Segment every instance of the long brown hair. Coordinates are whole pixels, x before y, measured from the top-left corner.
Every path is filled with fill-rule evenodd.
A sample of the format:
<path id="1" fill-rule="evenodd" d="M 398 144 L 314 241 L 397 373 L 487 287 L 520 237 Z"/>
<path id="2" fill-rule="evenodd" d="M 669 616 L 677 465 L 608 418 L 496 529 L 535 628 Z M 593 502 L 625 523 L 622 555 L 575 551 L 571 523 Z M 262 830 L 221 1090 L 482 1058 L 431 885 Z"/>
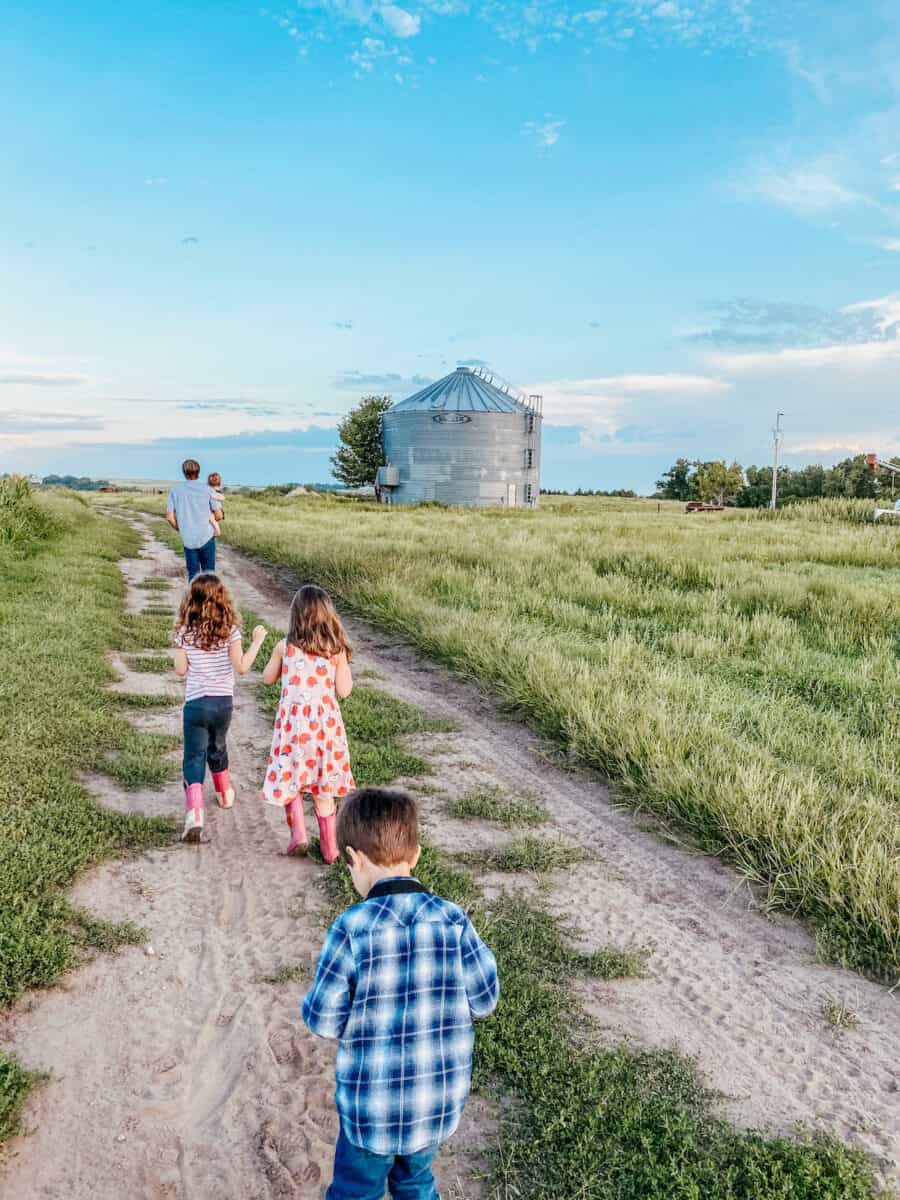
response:
<path id="1" fill-rule="evenodd" d="M 219 648 L 226 643 L 233 628 L 240 628 L 240 619 L 229 593 L 217 575 L 208 572 L 196 575 L 191 581 L 180 605 L 175 629 L 194 646 L 205 651 Z"/>
<path id="2" fill-rule="evenodd" d="M 352 656 L 352 646 L 331 599 L 327 592 L 312 583 L 301 587 L 296 593 L 291 604 L 287 642 L 311 655 L 330 658 L 343 652 L 347 653 L 348 661 Z"/>

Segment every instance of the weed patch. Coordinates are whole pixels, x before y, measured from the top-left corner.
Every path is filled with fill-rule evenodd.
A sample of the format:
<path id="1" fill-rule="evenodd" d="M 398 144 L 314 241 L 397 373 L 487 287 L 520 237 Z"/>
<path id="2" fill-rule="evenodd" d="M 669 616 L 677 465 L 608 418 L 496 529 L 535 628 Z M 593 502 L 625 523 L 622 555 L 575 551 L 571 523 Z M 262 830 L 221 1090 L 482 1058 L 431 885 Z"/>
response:
<path id="1" fill-rule="evenodd" d="M 24 1071 L 15 1059 L 0 1052 L 0 1143 L 19 1132 L 21 1128 L 21 1113 L 25 1098 L 41 1077 L 36 1074 Z"/>
<path id="2" fill-rule="evenodd" d="M 484 869 L 511 873 L 525 871 L 544 873 L 563 868 L 582 861 L 585 855 L 581 848 L 556 840 L 525 836 L 516 839 L 507 846 L 493 851 L 469 854 L 465 860 Z"/>
<path id="3" fill-rule="evenodd" d="M 507 828 L 538 825 L 547 820 L 546 810 L 531 799 L 513 797 L 506 789 L 496 785 L 480 785 L 469 789 L 460 796 L 450 799 L 445 807 L 448 815 L 457 819 L 479 819 L 493 822 Z"/>
<path id="4" fill-rule="evenodd" d="M 297 983 L 307 978 L 306 968 L 299 964 L 282 966 L 272 973 L 258 976 L 255 981 L 260 984 L 275 985 L 287 983 Z"/>
<path id="5" fill-rule="evenodd" d="M 156 655 L 128 655 L 124 660 L 128 669 L 136 673 L 169 674 L 173 668 L 173 662 L 172 658 Z"/>

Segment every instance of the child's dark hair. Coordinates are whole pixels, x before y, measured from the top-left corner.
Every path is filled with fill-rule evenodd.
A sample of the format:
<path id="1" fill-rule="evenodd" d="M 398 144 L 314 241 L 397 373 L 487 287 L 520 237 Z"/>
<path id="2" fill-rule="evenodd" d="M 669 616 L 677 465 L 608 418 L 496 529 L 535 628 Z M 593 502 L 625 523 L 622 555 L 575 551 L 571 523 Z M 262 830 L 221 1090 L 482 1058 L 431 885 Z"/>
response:
<path id="1" fill-rule="evenodd" d="M 222 478 L 219 472 L 211 472 L 208 476 L 207 481 L 207 485 L 217 489 L 221 487 L 222 483 Z"/>
<path id="2" fill-rule="evenodd" d="M 212 650 L 226 644 L 233 628 L 240 628 L 240 618 L 235 609 L 229 593 L 218 576 L 209 572 L 196 575 L 191 581 L 181 602 L 175 628 L 192 645 L 202 650 Z"/>
<path id="3" fill-rule="evenodd" d="M 348 660 L 352 657 L 352 646 L 328 593 L 316 585 L 308 584 L 301 587 L 294 596 L 290 610 L 287 642 L 307 653 L 329 659 L 341 653 L 346 653 Z"/>
<path id="4" fill-rule="evenodd" d="M 413 797 L 404 791 L 373 787 L 355 790 L 343 802 L 338 812 L 336 836 L 339 850 L 346 860 L 348 846 L 364 854 L 376 865 L 387 867 L 401 863 L 411 863 L 419 847 L 417 804 Z"/>

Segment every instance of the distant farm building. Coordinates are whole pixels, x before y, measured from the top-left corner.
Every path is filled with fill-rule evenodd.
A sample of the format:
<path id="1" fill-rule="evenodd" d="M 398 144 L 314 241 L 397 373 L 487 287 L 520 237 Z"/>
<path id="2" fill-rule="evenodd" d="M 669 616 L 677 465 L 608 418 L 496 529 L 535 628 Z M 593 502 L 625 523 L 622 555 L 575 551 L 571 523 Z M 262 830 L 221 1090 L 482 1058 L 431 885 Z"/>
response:
<path id="1" fill-rule="evenodd" d="M 394 505 L 435 501 L 451 505 L 527 507 L 537 506 L 540 489 L 540 459 L 542 407 L 541 396 L 521 396 L 505 385 L 500 387 L 487 372 L 461 367 L 388 410 L 382 418 L 383 447 L 386 465 L 379 470 L 378 484 L 383 500 Z"/>

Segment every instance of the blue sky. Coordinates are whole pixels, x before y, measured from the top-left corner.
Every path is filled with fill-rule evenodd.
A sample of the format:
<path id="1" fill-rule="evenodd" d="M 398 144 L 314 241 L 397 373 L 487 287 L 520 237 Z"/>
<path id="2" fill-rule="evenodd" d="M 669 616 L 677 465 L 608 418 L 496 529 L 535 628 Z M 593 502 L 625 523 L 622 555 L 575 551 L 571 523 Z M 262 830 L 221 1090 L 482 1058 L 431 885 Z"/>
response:
<path id="1" fill-rule="evenodd" d="M 788 462 L 831 461 L 858 450 L 900 451 L 900 6 L 878 0 L 791 0 L 542 0 L 451 0 L 170 3 L 135 5 L 8 4 L 0 61 L 4 185 L 0 190 L 0 468 L 170 478 L 187 450 L 234 482 L 326 479 L 336 420 L 366 391 L 388 391 L 398 400 L 461 362 L 485 362 L 516 385 L 545 395 L 545 485 L 649 488 L 676 455 L 766 460 L 774 411 L 784 409 Z"/>

